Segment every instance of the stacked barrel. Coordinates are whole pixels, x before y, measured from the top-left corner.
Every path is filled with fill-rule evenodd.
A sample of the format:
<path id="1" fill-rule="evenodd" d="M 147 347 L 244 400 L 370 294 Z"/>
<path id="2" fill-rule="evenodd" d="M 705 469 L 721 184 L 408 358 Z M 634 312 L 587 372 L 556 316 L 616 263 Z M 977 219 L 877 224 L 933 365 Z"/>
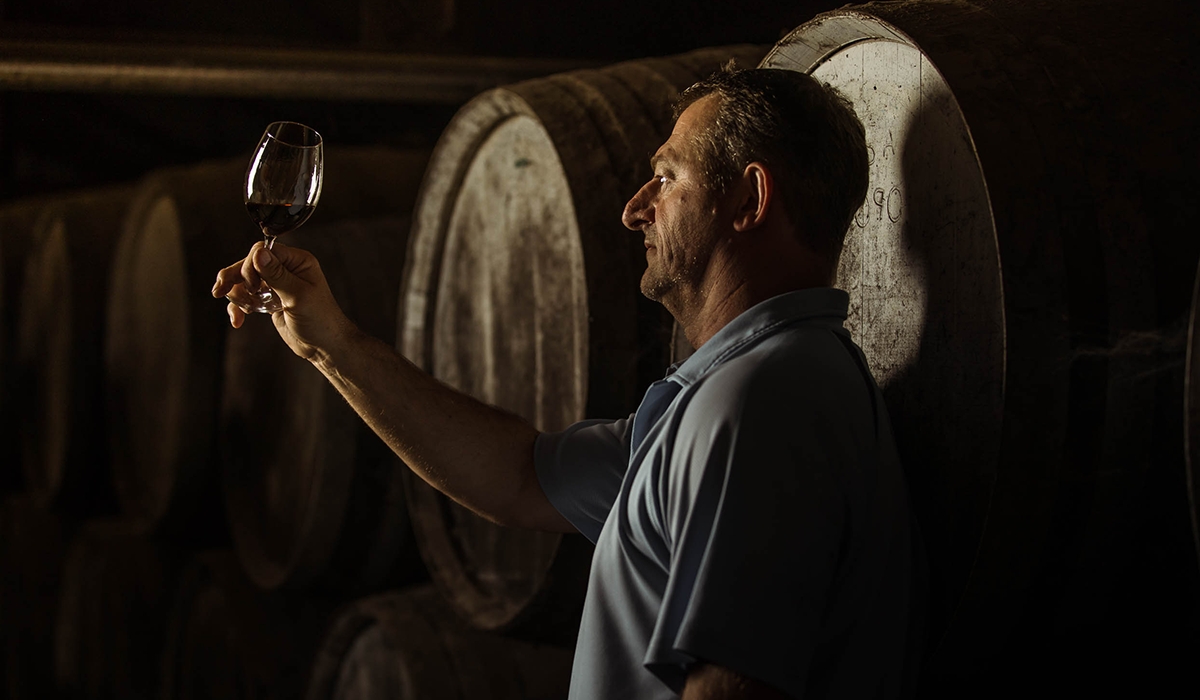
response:
<path id="1" fill-rule="evenodd" d="M 1180 154 L 1197 152 L 1193 95 L 1174 86 L 1197 81 L 1187 33 L 1175 29 L 1196 22 L 1196 8 L 1170 0 L 1131 7 L 1109 2 L 925 1 L 858 5 L 820 15 L 778 43 L 762 66 L 807 72 L 843 91 L 865 122 L 871 165 L 868 198 L 850 228 L 836 283 L 851 294 L 850 331 L 864 349 L 888 402 L 929 554 L 932 589 L 931 640 L 922 693 L 925 697 L 1009 697 L 1036 686 L 1049 694 L 1127 693 L 1162 694 L 1190 677 L 1183 670 L 1200 649 L 1200 577 L 1188 510 L 1195 507 L 1195 462 L 1189 492 L 1182 437 L 1184 349 L 1200 240 L 1180 202 L 1198 185 L 1194 165 Z"/>
<path id="2" fill-rule="evenodd" d="M 0 214 L 4 460 L 0 542 L 3 697 L 339 697 L 564 698 L 590 560 L 590 546 L 583 539 L 501 529 L 448 502 L 416 479 L 309 364 L 291 354 L 265 316 L 232 333 L 223 306 L 208 294 L 217 270 L 241 257 L 258 236 L 240 197 L 247 162 L 241 159 L 154 170 L 138 182 L 5 205 Z M 670 134 L 672 99 L 685 87 L 732 59 L 753 67 L 768 48 L 741 45 L 536 79 L 483 94 L 460 110 L 433 152 L 327 146 L 323 198 L 312 220 L 280 241 L 315 253 L 341 307 L 362 330 L 393 344 L 442 380 L 552 430 L 588 416 L 628 414 L 669 359 L 671 319 L 637 294 L 641 242 L 619 224 L 623 202 L 649 175 L 648 155 Z"/>

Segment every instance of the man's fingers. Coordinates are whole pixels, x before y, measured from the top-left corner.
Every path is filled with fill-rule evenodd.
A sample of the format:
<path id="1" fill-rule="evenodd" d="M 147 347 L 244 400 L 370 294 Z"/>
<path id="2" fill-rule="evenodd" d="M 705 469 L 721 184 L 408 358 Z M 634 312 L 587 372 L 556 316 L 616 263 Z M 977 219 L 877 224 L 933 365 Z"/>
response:
<path id="1" fill-rule="evenodd" d="M 254 267 L 251 261 L 255 251 L 263 247 L 264 243 L 260 241 L 253 246 L 246 257 L 231 265 L 226 267 L 219 271 L 212 292 L 214 299 L 229 295 L 232 289 L 238 284 L 242 284 L 251 289 L 258 289 L 260 282 L 260 277 L 258 272 Z"/>
<path id="2" fill-rule="evenodd" d="M 289 263 L 302 269 L 306 254 L 296 250 L 279 246 L 274 250 L 262 248 L 252 251 L 251 258 L 253 265 L 263 280 L 283 298 L 300 294 L 309 285 L 294 274 L 289 268 Z"/>
<path id="3" fill-rule="evenodd" d="M 239 283 L 230 287 L 225 295 L 232 302 L 241 306 L 247 306 L 252 299 L 250 295 L 247 291 L 245 285 Z"/>
<path id="4" fill-rule="evenodd" d="M 241 327 L 245 320 L 246 314 L 238 305 L 231 301 L 227 304 L 227 311 L 232 327 L 236 329 Z"/>
<path id="5" fill-rule="evenodd" d="M 261 278 L 259 272 L 255 267 L 252 261 L 257 251 L 263 248 L 264 243 L 258 242 L 252 248 L 249 254 L 243 259 L 240 270 L 242 278 L 249 289 L 258 289 L 261 285 Z"/>
<path id="6" fill-rule="evenodd" d="M 218 272 L 212 292 L 213 298 L 219 298 L 228 295 L 235 286 L 242 282 L 241 269 L 243 261 L 240 261 L 223 269 Z"/>

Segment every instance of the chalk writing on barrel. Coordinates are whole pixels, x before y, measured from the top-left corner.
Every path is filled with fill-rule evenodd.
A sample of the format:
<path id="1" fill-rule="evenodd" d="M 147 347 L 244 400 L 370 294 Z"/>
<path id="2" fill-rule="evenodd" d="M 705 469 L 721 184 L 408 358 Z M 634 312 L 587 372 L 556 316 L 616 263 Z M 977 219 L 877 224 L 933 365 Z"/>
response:
<path id="1" fill-rule="evenodd" d="M 878 222 L 882 222 L 885 215 L 891 223 L 898 223 L 903 215 L 903 194 L 898 186 L 893 185 L 888 190 L 878 187 L 871 191 L 863 205 L 855 214 L 854 221 L 859 228 L 866 228 L 873 218 Z"/>

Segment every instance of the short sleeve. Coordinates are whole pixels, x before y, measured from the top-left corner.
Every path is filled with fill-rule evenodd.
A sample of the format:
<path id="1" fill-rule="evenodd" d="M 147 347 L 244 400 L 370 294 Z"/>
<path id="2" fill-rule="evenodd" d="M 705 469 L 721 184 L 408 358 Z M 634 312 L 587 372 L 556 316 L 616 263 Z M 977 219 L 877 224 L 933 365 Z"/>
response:
<path id="1" fill-rule="evenodd" d="M 597 540 L 610 511 L 618 496 L 629 463 L 631 414 L 630 419 L 581 421 L 558 433 L 541 433 L 535 445 L 535 466 L 540 484 L 553 506 L 589 540 L 594 544 Z"/>
<path id="2" fill-rule="evenodd" d="M 842 440 L 833 434 L 847 429 L 836 420 L 777 397 L 777 387 L 759 391 L 752 401 L 740 395 L 705 401 L 700 394 L 681 412 L 671 453 L 671 477 L 664 499 L 665 530 L 672 549 L 669 579 L 643 664 L 676 692 L 681 692 L 691 665 L 698 661 L 721 665 L 798 697 L 802 696 L 839 556 L 846 518 L 846 504 L 839 485 L 829 477 L 829 464 L 839 459 L 825 450 Z"/>

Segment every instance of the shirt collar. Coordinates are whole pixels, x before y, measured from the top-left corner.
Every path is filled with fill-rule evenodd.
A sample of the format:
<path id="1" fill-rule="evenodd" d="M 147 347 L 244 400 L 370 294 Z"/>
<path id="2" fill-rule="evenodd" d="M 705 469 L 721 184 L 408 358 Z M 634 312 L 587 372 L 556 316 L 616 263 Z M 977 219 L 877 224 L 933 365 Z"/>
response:
<path id="1" fill-rule="evenodd" d="M 727 324 L 683 362 L 673 365 L 668 371 L 668 378 L 686 387 L 728 359 L 738 354 L 749 345 L 789 325 L 803 322 L 807 324 L 841 330 L 848 311 L 849 297 L 845 291 L 834 288 L 809 288 L 785 293 L 759 303 L 739 315 Z"/>

